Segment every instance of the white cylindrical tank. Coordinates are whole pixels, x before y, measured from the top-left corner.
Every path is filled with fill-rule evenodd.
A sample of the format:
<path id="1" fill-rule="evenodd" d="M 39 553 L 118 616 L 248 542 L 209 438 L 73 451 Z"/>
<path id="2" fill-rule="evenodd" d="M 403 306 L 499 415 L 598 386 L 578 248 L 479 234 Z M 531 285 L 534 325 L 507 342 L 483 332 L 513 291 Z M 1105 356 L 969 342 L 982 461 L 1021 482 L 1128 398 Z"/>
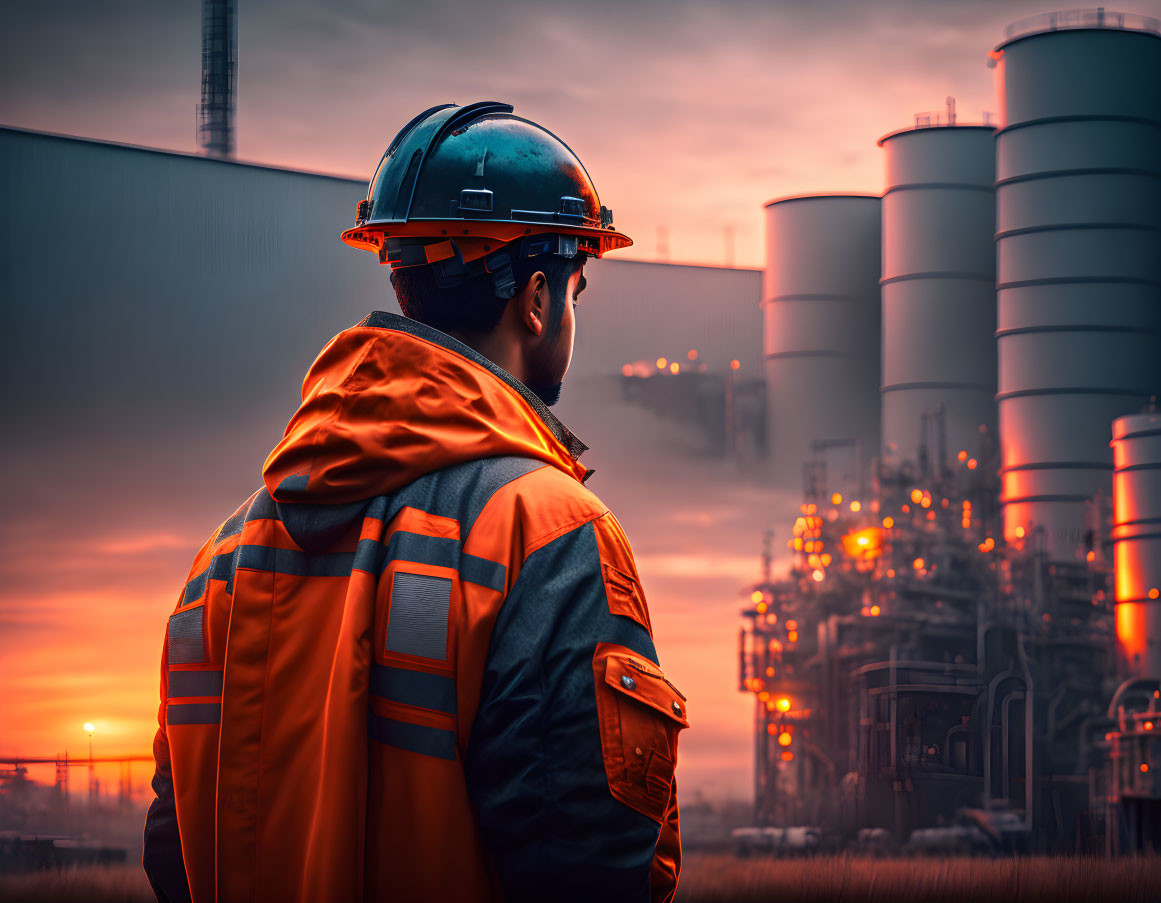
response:
<path id="1" fill-rule="evenodd" d="M 785 198 L 767 203 L 767 261 L 763 282 L 764 348 L 767 395 L 768 448 L 776 486 L 798 491 L 805 463 L 813 457 L 812 444 L 821 441 L 832 445 L 826 456 L 828 488 L 855 492 L 879 443 L 878 371 L 879 359 L 880 198 L 873 195 L 820 195 Z"/>
<path id="2" fill-rule="evenodd" d="M 887 187 L 882 202 L 882 444 L 886 462 L 917 461 L 921 416 L 942 405 L 950 454 L 964 448 L 974 455 L 979 442 L 979 426 L 995 429 L 996 356 L 995 347 L 995 165 L 994 128 L 982 126 L 924 126 L 892 133 L 878 141 L 886 151 Z"/>
<path id="3" fill-rule="evenodd" d="M 991 54 L 997 64 L 1002 127 L 997 134 L 997 277 L 998 409 L 1001 440 L 1005 537 L 1040 528 L 1049 554 L 1059 561 L 1084 555 L 1085 502 L 1097 492 L 1110 492 L 1112 461 L 1104 436 L 1111 419 L 1139 408 L 1161 380 L 1161 36 L 1144 29 L 1150 20 L 1133 19 L 1139 30 L 1111 27 L 1129 20 L 1103 11 L 1088 19 L 1057 14 L 1009 29 L 1009 39 Z"/>
<path id="4" fill-rule="evenodd" d="M 1116 633 L 1119 653 L 1129 676 L 1161 677 L 1161 415 L 1154 406 L 1150 412 L 1119 417 L 1112 424 L 1114 525 L 1112 535 L 1114 543 Z"/>

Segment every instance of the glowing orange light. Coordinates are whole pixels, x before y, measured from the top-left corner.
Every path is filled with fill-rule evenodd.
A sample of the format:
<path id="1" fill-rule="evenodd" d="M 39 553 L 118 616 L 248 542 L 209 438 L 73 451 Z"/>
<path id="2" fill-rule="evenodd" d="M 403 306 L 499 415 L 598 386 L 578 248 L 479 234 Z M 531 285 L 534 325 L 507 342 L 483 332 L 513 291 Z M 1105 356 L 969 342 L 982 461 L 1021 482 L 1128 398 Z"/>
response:
<path id="1" fill-rule="evenodd" d="M 927 512 L 926 517 L 927 520 L 935 520 L 935 511 L 931 510 Z"/>
<path id="2" fill-rule="evenodd" d="M 1158 599 L 1161 594 L 1158 589 L 1159 588 L 1154 587 L 1149 590 L 1148 594 L 1148 598 L 1153 600 Z"/>
<path id="3" fill-rule="evenodd" d="M 786 625 L 787 629 L 792 631 L 798 629 L 798 625 L 796 620 L 787 620 Z"/>
<path id="4" fill-rule="evenodd" d="M 971 509 L 972 505 L 970 500 L 965 499 L 962 504 L 963 509 Z"/>
<path id="5" fill-rule="evenodd" d="M 843 500 L 841 493 L 836 492 L 831 495 L 831 503 L 834 505 L 841 505 Z"/>
<path id="6" fill-rule="evenodd" d="M 1145 731 L 1152 731 L 1154 728 L 1154 721 L 1145 721 L 1143 726 Z"/>
<path id="7" fill-rule="evenodd" d="M 967 465 L 968 469 L 973 470 L 978 466 L 978 460 L 972 458 L 967 461 Z"/>
<path id="8" fill-rule="evenodd" d="M 967 450 L 961 449 L 957 455 L 958 460 L 962 462 L 966 460 L 968 456 Z"/>
<path id="9" fill-rule="evenodd" d="M 882 524 L 884 528 L 889 529 L 894 526 L 894 519 L 889 516 L 883 519 Z"/>
<path id="10" fill-rule="evenodd" d="M 879 616 L 881 612 L 881 608 L 877 605 L 873 605 L 870 609 L 871 616 L 875 617 Z"/>
<path id="11" fill-rule="evenodd" d="M 807 515 L 813 515 L 817 513 L 817 504 L 812 503 L 807 506 Z"/>
<path id="12" fill-rule="evenodd" d="M 887 577 L 889 578 L 893 578 L 897 575 L 894 569 L 888 569 L 887 572 Z"/>
<path id="13" fill-rule="evenodd" d="M 1015 535 L 1019 538 L 1023 538 L 1026 533 L 1025 528 L 1019 525 L 1015 530 Z"/>
<path id="14" fill-rule="evenodd" d="M 1089 550 L 1086 554 L 1086 561 L 1091 562 L 1095 561 L 1096 557 L 1096 554 L 1094 550 Z"/>
<path id="15" fill-rule="evenodd" d="M 925 509 L 930 508 L 931 504 L 931 500 L 929 496 L 924 495 L 921 500 L 920 505 Z"/>
<path id="16" fill-rule="evenodd" d="M 843 550 L 848 557 L 857 558 L 874 558 L 881 554 L 883 541 L 883 530 L 878 527 L 871 527 L 847 534 L 842 537 Z"/>
<path id="17" fill-rule="evenodd" d="M 913 568 L 916 570 L 922 570 L 925 566 L 925 562 L 922 557 L 918 557 L 913 560 Z"/>
<path id="18" fill-rule="evenodd" d="M 795 538 L 793 541 L 793 546 L 796 551 L 802 551 L 804 546 L 803 540 L 800 538 Z"/>
<path id="19" fill-rule="evenodd" d="M 830 565 L 832 561 L 832 556 L 828 553 L 823 553 L 820 559 L 820 561 L 823 567 L 826 567 Z"/>
<path id="20" fill-rule="evenodd" d="M 768 667 L 764 670 L 767 677 L 773 677 L 775 672 L 773 667 Z"/>
<path id="21" fill-rule="evenodd" d="M 1050 623 L 1052 619 L 1051 614 L 1047 612 L 1042 614 L 1042 620 L 1046 623 Z"/>
<path id="22" fill-rule="evenodd" d="M 768 734 L 773 735 L 777 733 L 779 729 L 777 725 L 773 724 L 767 724 L 767 730 Z"/>
<path id="23" fill-rule="evenodd" d="M 669 369 L 672 374 L 678 374 L 680 370 L 680 365 L 676 362 L 670 363 Z"/>
<path id="24" fill-rule="evenodd" d="M 904 513 L 910 513 L 910 508 L 908 505 L 904 504 L 905 505 L 901 506 L 901 511 Z"/>
<path id="25" fill-rule="evenodd" d="M 866 617 L 870 616 L 870 608 L 864 605 L 860 610 L 860 615 Z"/>
<path id="26" fill-rule="evenodd" d="M 763 691 L 758 694 L 758 699 L 763 702 L 767 701 L 770 697 L 769 691 Z"/>
<path id="27" fill-rule="evenodd" d="M 780 746 L 785 747 L 791 745 L 793 739 L 790 733 L 783 730 L 778 736 L 777 741 Z"/>
<path id="28" fill-rule="evenodd" d="M 691 349 L 687 354 L 688 360 L 693 361 L 697 360 L 698 356 L 698 351 L 695 349 Z"/>
<path id="29" fill-rule="evenodd" d="M 850 502 L 849 506 L 851 511 L 858 513 L 861 509 L 861 503 L 857 500 Z"/>
<path id="30" fill-rule="evenodd" d="M 1149 770 L 1149 765 L 1146 763 L 1141 763 L 1139 767 L 1142 774 L 1143 773 L 1147 773 Z M 781 735 L 778 741 L 781 742 Z"/>
<path id="31" fill-rule="evenodd" d="M 790 643 L 797 643 L 799 635 L 797 631 L 793 630 L 788 631 L 787 638 Z"/>
<path id="32" fill-rule="evenodd" d="M 789 762 L 793 760 L 794 756 L 793 752 L 789 750 L 783 750 L 780 755 L 782 761 Z"/>
<path id="33" fill-rule="evenodd" d="M 634 369 L 631 364 L 624 364 L 621 369 L 622 375 L 626 377 L 629 377 L 633 375 Z"/>
<path id="34" fill-rule="evenodd" d="M 668 366 L 668 361 L 665 357 L 661 357 L 656 360 L 656 365 L 659 370 L 665 370 Z"/>
<path id="35" fill-rule="evenodd" d="M 821 582 L 825 579 L 825 574 L 820 569 L 815 569 L 812 573 L 812 579 L 816 582 Z"/>
<path id="36" fill-rule="evenodd" d="M 751 600 L 756 603 L 763 600 L 763 592 L 760 590 L 754 590 L 751 594 Z"/>
<path id="37" fill-rule="evenodd" d="M 782 712 L 786 712 L 790 710 L 791 706 L 791 702 L 789 698 L 778 698 L 776 705 L 777 709 Z"/>
<path id="38" fill-rule="evenodd" d="M 757 613 L 762 614 L 766 613 L 768 606 L 764 601 L 757 603 L 756 608 Z"/>
<path id="39" fill-rule="evenodd" d="M 917 488 L 911 491 L 910 496 L 911 501 L 916 504 L 920 503 L 923 498 L 923 491 Z"/>
<path id="40" fill-rule="evenodd" d="M 739 370 L 741 366 L 741 362 L 737 359 L 733 359 L 730 363 L 731 370 L 735 371 Z"/>

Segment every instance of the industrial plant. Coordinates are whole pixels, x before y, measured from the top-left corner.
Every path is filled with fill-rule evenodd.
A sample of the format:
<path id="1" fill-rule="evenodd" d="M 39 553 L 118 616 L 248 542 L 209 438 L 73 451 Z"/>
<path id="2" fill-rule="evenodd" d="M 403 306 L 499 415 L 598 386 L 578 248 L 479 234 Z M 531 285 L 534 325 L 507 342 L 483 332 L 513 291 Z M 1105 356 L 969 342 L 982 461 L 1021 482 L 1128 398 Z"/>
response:
<path id="1" fill-rule="evenodd" d="M 804 848 L 828 842 L 925 850 L 1129 853 L 1161 850 L 1161 411 L 1155 401 L 1161 389 L 1161 20 L 1097 10 L 1049 14 L 1014 23 L 991 54 L 1000 106 L 996 121 L 960 122 L 951 99 L 945 112 L 916 116 L 914 127 L 883 136 L 888 189 L 876 196 L 801 196 L 768 204 L 768 263 L 763 284 L 768 440 L 777 479 L 802 478 L 802 502 L 766 553 L 764 580 L 752 587 L 740 634 L 740 689 L 755 696 L 755 827 L 736 833 L 744 846 Z M 787 572 L 776 567 L 784 542 L 793 559 Z"/>

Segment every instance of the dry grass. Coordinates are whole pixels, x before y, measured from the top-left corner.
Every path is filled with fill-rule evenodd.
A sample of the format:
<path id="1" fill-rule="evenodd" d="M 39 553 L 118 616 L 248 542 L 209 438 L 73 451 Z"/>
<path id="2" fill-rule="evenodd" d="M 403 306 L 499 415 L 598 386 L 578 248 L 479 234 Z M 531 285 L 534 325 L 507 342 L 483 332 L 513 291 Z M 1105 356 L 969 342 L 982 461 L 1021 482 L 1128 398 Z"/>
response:
<path id="1" fill-rule="evenodd" d="M 0 900 L 10 903 L 80 903 L 150 903 L 156 900 L 140 865 L 107 865 L 103 866 L 79 866 L 57 871 L 45 871 L 14 875 L 0 875 Z"/>
<path id="2" fill-rule="evenodd" d="M 686 855 L 677 903 L 748 903 L 765 900 L 774 903 L 919 903 L 924 900 L 945 903 L 1050 903 L 1114 900 L 1118 903 L 1144 903 L 1161 899 L 1161 857 L 1115 859 L 1034 857 L 1001 859 L 963 858 L 878 859 L 848 856 L 834 856 L 805 859 L 740 859 L 726 853 L 694 853 Z"/>
<path id="3" fill-rule="evenodd" d="M 742 859 L 722 853 L 687 853 L 677 903 L 874 903 L 1009 903 L 1070 903 L 1076 901 L 1139 903 L 1161 899 L 1161 857 L 1110 860 L 1100 859 L 1031 857 L 1020 859 L 876 859 L 840 856 L 805 859 Z M 155 899 L 139 866 L 85 866 L 60 872 L 44 872 L 25 875 L 0 875 L 0 899 L 8 903 L 146 903 Z"/>

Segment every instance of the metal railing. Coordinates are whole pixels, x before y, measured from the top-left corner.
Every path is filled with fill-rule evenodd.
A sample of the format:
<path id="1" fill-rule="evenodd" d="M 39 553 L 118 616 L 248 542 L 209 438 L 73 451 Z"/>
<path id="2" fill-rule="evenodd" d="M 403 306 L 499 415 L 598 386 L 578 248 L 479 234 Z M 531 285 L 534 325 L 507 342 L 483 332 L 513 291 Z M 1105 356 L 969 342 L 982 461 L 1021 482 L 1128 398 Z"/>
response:
<path id="1" fill-rule="evenodd" d="M 973 121 L 961 119 L 954 113 L 949 114 L 946 110 L 923 112 L 914 114 L 914 128 L 968 126 L 996 126 L 994 115 L 991 111 L 982 111 L 982 118 L 978 121 Z"/>
<path id="2" fill-rule="evenodd" d="M 1005 40 L 1042 32 L 1073 29 L 1111 29 L 1141 31 L 1161 35 L 1161 19 L 1133 13 L 1112 12 L 1101 8 L 1065 10 L 1031 16 L 1008 25 L 1004 32 Z"/>

